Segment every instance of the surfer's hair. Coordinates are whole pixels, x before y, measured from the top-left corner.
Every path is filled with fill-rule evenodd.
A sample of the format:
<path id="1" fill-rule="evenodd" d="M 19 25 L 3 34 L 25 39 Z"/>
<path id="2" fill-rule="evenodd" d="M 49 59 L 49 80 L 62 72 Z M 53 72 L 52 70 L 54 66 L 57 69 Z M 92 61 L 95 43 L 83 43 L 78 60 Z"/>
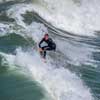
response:
<path id="1" fill-rule="evenodd" d="M 47 33 L 43 36 L 49 36 Z"/>

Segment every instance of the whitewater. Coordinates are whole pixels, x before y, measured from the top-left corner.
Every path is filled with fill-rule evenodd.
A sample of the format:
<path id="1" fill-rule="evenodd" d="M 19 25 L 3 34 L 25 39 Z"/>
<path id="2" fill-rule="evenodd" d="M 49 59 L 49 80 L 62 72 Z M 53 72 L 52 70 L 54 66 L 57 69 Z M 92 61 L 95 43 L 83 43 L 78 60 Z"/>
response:
<path id="1" fill-rule="evenodd" d="M 17 14 L 23 14 L 26 10 L 30 11 L 34 10 L 35 11 L 42 17 L 47 21 L 58 28 L 59 28 L 68 32 L 80 35 L 87 36 L 94 36 L 96 31 L 99 31 L 100 27 L 99 23 L 98 23 L 100 15 L 99 11 L 100 7 L 99 8 L 100 2 L 97 3 L 98 0 L 92 0 L 92 2 L 90 2 L 86 0 L 79 1 L 77 0 L 76 1 L 70 0 L 71 1 L 67 0 L 59 1 L 59 2 L 56 0 L 55 1 L 51 0 L 52 1 L 46 0 L 37 0 L 32 2 L 34 3 L 31 5 L 21 5 L 21 9 L 17 8 L 18 6 L 13 6 L 15 7 L 13 9 L 12 7 L 8 13 L 8 17 L 11 12 L 13 14 L 10 16 L 15 17 L 13 16 L 17 17 L 16 20 L 19 19 L 21 19 L 21 17 L 16 15 L 15 9 L 17 10 Z M 21 22 L 19 23 L 22 24 L 24 23 L 20 21 L 22 20 L 17 20 Z"/>
<path id="2" fill-rule="evenodd" d="M 76 1 L 70 0 L 71 1 L 67 0 L 60 1 L 54 0 L 48 1 L 50 0 L 35 0 L 30 3 L 20 3 L 12 5 L 8 8 L 5 12 L 9 18 L 12 18 L 16 21 L 12 22 L 0 22 L 0 35 L 1 39 L 6 36 L 9 41 L 8 35 L 9 37 L 12 33 L 13 34 L 20 36 L 25 39 L 25 40 L 28 44 L 28 46 L 24 47 L 20 46 L 16 46 L 13 52 L 7 53 L 9 52 L 0 51 L 0 56 L 4 58 L 0 61 L 2 66 L 6 66 L 7 64 L 9 70 L 13 70 L 17 69 L 21 71 L 24 75 L 25 76 L 30 76 L 30 80 L 34 80 L 46 91 L 43 100 L 100 100 L 95 97 L 91 88 L 87 83 L 89 75 L 85 80 L 82 76 L 84 76 L 88 74 L 81 73 L 82 68 L 88 70 L 92 73 L 92 71 L 95 71 L 99 73 L 99 67 L 98 69 L 99 60 L 96 60 L 93 55 L 93 52 L 99 53 L 100 50 L 98 45 L 97 47 L 94 42 L 91 46 L 90 42 L 97 37 L 99 33 L 95 33 L 95 32 L 100 30 L 99 26 L 100 26 L 98 22 L 99 18 L 99 13 L 95 12 L 99 10 L 99 2 L 97 3 L 98 0 L 92 0 L 91 2 L 85 0 L 79 1 L 81 0 L 74 0 Z M 57 49 L 56 53 L 48 52 L 47 59 L 47 64 L 42 61 L 40 56 L 38 52 L 38 44 L 40 40 L 47 31 L 52 38 L 53 38 L 57 45 Z M 27 12 L 36 13 L 40 16 L 40 20 L 34 20 L 30 23 L 32 24 L 27 24 L 25 18 L 22 16 L 27 13 Z M 86 40 L 82 37 L 86 37 Z M 32 44 L 32 42 L 34 40 L 34 44 Z M 78 67 L 81 70 L 77 70 Z M 31 39 L 32 41 L 30 41 L 30 37 Z M 99 83 L 100 81 L 98 81 L 98 85 Z M 43 17 L 44 20 L 42 20 Z M 92 16 L 95 15 L 97 16 Z M 68 34 L 71 33 L 70 35 Z M 91 78 L 90 81 L 92 80 Z M 98 88 L 99 90 L 99 85 Z"/>

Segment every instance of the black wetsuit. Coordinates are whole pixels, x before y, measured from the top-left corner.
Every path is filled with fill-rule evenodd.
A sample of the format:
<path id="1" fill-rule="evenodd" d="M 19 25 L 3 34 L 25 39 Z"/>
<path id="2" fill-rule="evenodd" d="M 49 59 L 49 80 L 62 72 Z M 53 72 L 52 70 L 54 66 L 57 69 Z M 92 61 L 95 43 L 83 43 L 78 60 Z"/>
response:
<path id="1" fill-rule="evenodd" d="M 47 40 L 46 41 L 44 37 L 40 42 L 39 45 L 39 47 L 40 49 L 41 47 L 44 52 L 43 58 L 44 57 L 45 59 L 46 55 L 46 50 L 51 51 L 49 50 L 54 50 L 55 52 L 56 48 L 56 45 L 51 38 L 47 38 L 49 39 Z M 47 46 L 43 46 L 43 47 L 40 45 L 44 42 L 47 43 Z"/>

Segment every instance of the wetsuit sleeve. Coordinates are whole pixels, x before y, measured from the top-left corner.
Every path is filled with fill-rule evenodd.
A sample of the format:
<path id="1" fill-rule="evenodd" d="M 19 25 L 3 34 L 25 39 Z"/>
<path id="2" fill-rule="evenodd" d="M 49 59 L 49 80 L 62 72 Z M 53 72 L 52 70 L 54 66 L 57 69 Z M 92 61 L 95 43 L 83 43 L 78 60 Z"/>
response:
<path id="1" fill-rule="evenodd" d="M 39 43 L 39 48 L 41 48 L 41 44 L 43 43 L 44 39 L 44 37 Z"/>

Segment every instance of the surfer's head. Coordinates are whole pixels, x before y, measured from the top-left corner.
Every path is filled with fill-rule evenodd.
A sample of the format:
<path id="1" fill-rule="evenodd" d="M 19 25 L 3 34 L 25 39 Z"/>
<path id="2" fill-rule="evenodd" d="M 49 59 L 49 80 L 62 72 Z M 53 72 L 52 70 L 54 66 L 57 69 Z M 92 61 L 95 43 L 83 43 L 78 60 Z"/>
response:
<path id="1" fill-rule="evenodd" d="M 44 35 L 45 40 L 48 40 L 49 36 L 47 33 Z"/>

